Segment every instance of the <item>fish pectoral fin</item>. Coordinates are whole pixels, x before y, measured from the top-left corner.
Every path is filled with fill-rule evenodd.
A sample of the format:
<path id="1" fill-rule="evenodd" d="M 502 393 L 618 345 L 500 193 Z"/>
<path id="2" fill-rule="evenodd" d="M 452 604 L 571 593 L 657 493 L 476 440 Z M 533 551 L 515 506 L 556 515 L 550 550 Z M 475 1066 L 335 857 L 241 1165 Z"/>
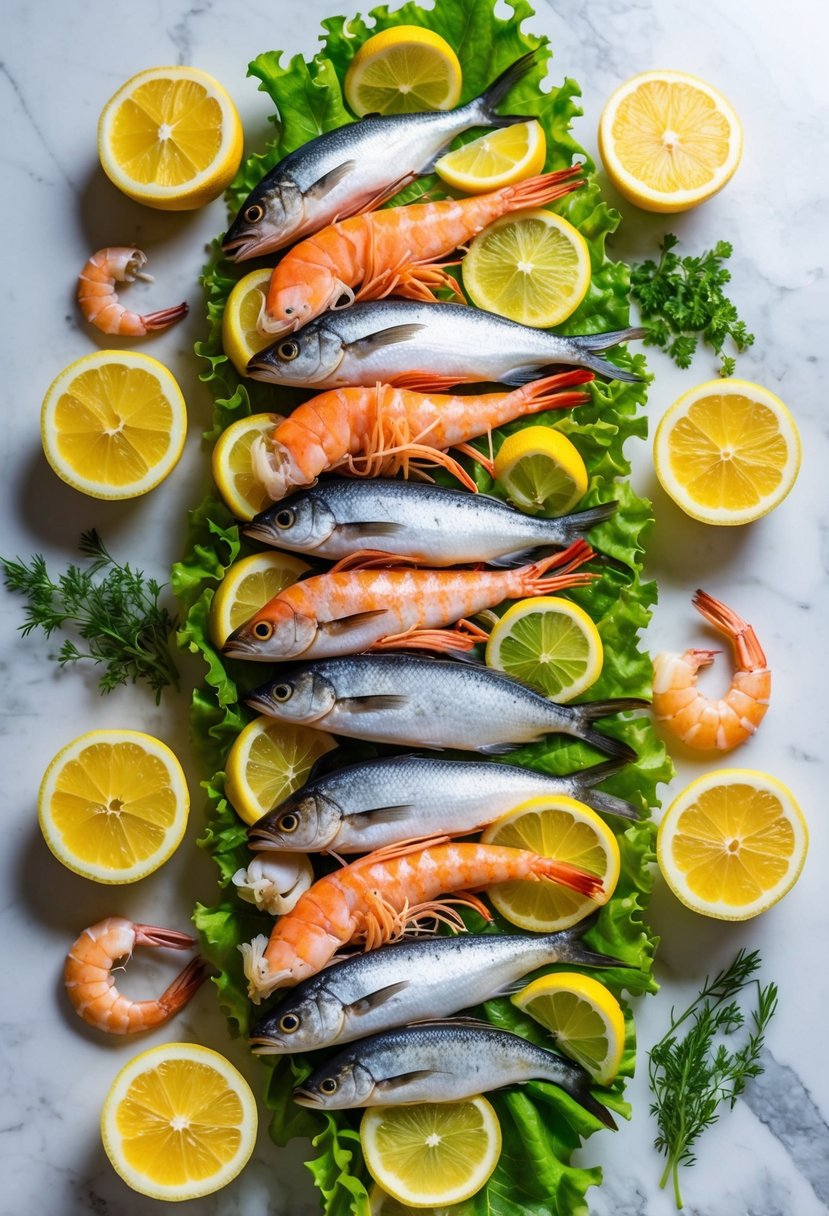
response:
<path id="1" fill-rule="evenodd" d="M 432 1018 L 415 1019 L 406 1024 L 424 1027 L 433 1027 L 446 1028 L 450 1027 L 461 1028 L 486 1029 L 490 1031 L 493 1029 L 493 1024 L 484 1019 L 477 1018 L 470 1016 L 460 1016 L 440 1019 Z M 519 984 L 518 990 L 525 985 Z"/>
<path id="2" fill-rule="evenodd" d="M 396 995 L 411 986 L 411 980 L 403 980 L 380 989 L 344 1007 L 344 1013 L 361 1014 L 367 1013 L 383 1005 Z"/>
<path id="3" fill-rule="evenodd" d="M 331 170 L 316 181 L 304 192 L 307 198 L 321 198 L 349 174 L 357 168 L 357 161 L 349 160 Z"/>
<path id="4" fill-rule="evenodd" d="M 385 823 L 395 823 L 398 819 L 403 818 L 411 812 L 413 804 L 400 804 L 375 808 L 371 810 L 347 817 L 350 828 L 358 830 Z"/>
<path id="5" fill-rule="evenodd" d="M 366 358 L 376 351 L 408 341 L 415 337 L 419 332 L 425 328 L 423 324 L 414 322 L 389 327 L 366 336 L 350 344 L 350 350 L 357 358 Z"/>
<path id="6" fill-rule="evenodd" d="M 492 744 L 480 746 L 475 749 L 479 754 L 495 756 L 508 754 L 522 745 L 518 743 L 502 743 L 500 744 Z"/>
<path id="7" fill-rule="evenodd" d="M 442 376 L 428 372 L 411 371 L 387 378 L 388 382 L 395 387 L 421 392 L 443 392 L 457 384 L 460 379 L 456 376 Z"/>
<path id="8" fill-rule="evenodd" d="M 368 622 L 386 614 L 388 609 L 378 609 L 352 614 L 319 624 L 319 632 L 331 637 L 341 637 L 346 636 L 351 632 L 359 629 Z"/>
<path id="9" fill-rule="evenodd" d="M 390 200 L 402 189 L 412 181 L 418 174 L 408 172 L 385 187 L 364 203 L 354 215 L 366 214 L 377 209 Z M 363 118 L 376 117 L 381 115 L 364 115 Z"/>
<path id="10" fill-rule="evenodd" d="M 359 539 L 367 535 L 392 536 L 406 531 L 405 526 L 399 522 L 389 521 L 366 521 L 359 523 L 345 524 L 337 526 L 337 536 L 346 539 Z"/>
<path id="11" fill-rule="evenodd" d="M 387 1078 L 377 1082 L 376 1087 L 379 1091 L 385 1093 L 394 1091 L 420 1079 L 438 1076 L 441 1074 L 433 1069 L 422 1069 L 399 1074 L 398 1076 Z"/>
<path id="12" fill-rule="evenodd" d="M 369 694 L 371 695 L 344 698 L 337 703 L 349 712 L 356 713 L 366 713 L 384 710 L 405 708 L 409 703 L 409 698 L 403 695 L 395 694 Z"/>

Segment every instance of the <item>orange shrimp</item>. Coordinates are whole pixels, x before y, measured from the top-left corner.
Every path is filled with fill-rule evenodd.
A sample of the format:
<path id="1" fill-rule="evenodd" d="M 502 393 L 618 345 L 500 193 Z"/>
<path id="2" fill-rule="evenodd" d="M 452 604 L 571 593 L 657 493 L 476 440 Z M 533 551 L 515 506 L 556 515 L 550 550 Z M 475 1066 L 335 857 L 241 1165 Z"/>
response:
<path id="1" fill-rule="evenodd" d="M 596 555 L 582 538 L 566 549 L 519 568 L 503 570 L 359 569 L 347 558 L 348 569 L 335 569 L 291 585 L 270 600 L 257 613 L 232 632 L 221 650 L 225 656 L 260 661 L 320 658 L 379 649 L 467 650 L 489 636 L 466 618 L 510 599 L 544 595 L 592 581 L 595 575 L 573 572 Z M 399 561 L 386 555 L 379 562 Z M 459 621 L 455 630 L 443 627 Z M 552 568 L 560 573 L 544 577 Z"/>
<path id="2" fill-rule="evenodd" d="M 516 880 L 556 882 L 602 903 L 610 897 L 598 877 L 570 864 L 523 849 L 476 843 L 451 843 L 442 837 L 429 840 L 411 841 L 377 850 L 318 880 L 301 898 L 292 911 L 278 920 L 268 940 L 263 934 L 241 947 L 250 998 L 256 1003 L 277 988 L 294 984 L 326 967 L 340 948 L 352 942 L 363 943 L 366 951 L 438 922 L 464 927 L 453 905 L 473 908 L 487 920 L 493 919 L 487 908 L 470 892 L 500 882 Z M 439 894 L 463 892 L 458 898 L 438 900 Z"/>
<path id="3" fill-rule="evenodd" d="M 672 733 L 689 747 L 699 750 L 731 750 L 756 732 L 767 711 L 771 689 L 771 672 L 753 628 L 735 612 L 703 591 L 697 590 L 692 603 L 711 625 L 732 640 L 737 668 L 728 691 L 721 699 L 707 698 L 697 687 L 698 668 L 711 664 L 717 651 L 690 648 L 683 655 L 668 653 L 658 655 L 654 663 L 653 710 L 657 721 L 663 722 Z"/>
<path id="4" fill-rule="evenodd" d="M 583 169 L 579 164 L 557 172 L 537 176 L 492 192 L 466 198 L 414 204 L 361 214 L 332 224 L 298 244 L 285 255 L 274 269 L 258 324 L 261 332 L 276 335 L 292 332 L 330 308 L 347 307 L 357 299 L 378 299 L 392 293 L 424 301 L 436 300 L 435 290 L 448 287 L 461 302 L 465 300 L 455 281 L 440 265 L 426 265 L 451 253 L 499 217 L 510 212 L 549 203 L 584 185 L 584 180 L 570 180 Z"/>
<path id="5" fill-rule="evenodd" d="M 164 1024 L 189 1001 L 205 978 L 207 965 L 203 959 L 195 957 L 157 1000 L 133 1001 L 120 994 L 115 986 L 111 972 L 118 959 L 129 958 L 135 945 L 176 949 L 186 949 L 196 944 L 194 937 L 180 932 L 132 922 L 122 917 L 109 917 L 84 930 L 69 950 L 64 969 L 64 981 L 69 999 L 75 1010 L 87 1023 L 109 1033 L 128 1034 L 144 1031 Z"/>
<path id="6" fill-rule="evenodd" d="M 253 473 L 275 502 L 297 488 L 312 485 L 321 473 L 336 469 L 355 476 L 392 476 L 401 471 L 423 476 L 424 466 L 443 465 L 473 492 L 478 488 L 463 468 L 444 450 L 453 446 L 471 455 L 491 471 L 491 463 L 466 444 L 515 419 L 545 410 L 574 407 L 590 400 L 587 391 L 562 391 L 593 381 L 593 373 L 579 368 L 540 379 L 509 392 L 466 395 L 426 394 L 382 384 L 373 388 L 351 387 L 326 391 L 297 407 L 287 419 L 283 419 L 268 438 L 255 440 L 252 450 Z"/>
<path id="7" fill-rule="evenodd" d="M 119 301 L 114 289 L 116 282 L 133 282 L 136 278 L 152 282 L 152 277 L 140 271 L 147 261 L 147 256 L 139 249 L 128 247 L 109 247 L 92 254 L 82 270 L 78 279 L 77 300 L 85 320 L 94 325 L 104 333 L 125 336 L 143 336 L 149 332 L 164 329 L 185 315 L 189 309 L 187 303 L 143 315 L 128 311 Z"/>

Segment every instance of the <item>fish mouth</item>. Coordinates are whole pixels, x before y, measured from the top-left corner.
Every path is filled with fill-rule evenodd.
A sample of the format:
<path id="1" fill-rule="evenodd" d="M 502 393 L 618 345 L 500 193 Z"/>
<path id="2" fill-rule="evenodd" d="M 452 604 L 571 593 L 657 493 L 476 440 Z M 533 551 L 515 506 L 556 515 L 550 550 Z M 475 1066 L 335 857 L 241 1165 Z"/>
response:
<path id="1" fill-rule="evenodd" d="M 255 519 L 242 525 L 241 530 L 245 536 L 272 545 L 277 543 L 277 536 L 273 528 L 265 521 L 258 521 Z"/>
<path id="2" fill-rule="evenodd" d="M 224 657 L 264 661 L 269 661 L 270 656 L 263 653 L 260 646 L 256 641 L 236 636 L 235 632 L 230 635 L 221 648 L 221 652 Z"/>
<path id="3" fill-rule="evenodd" d="M 324 1105 L 320 1096 L 312 1091 L 307 1089 L 302 1086 L 296 1086 L 292 1092 L 292 1097 L 293 1101 L 300 1105 L 313 1108 L 320 1108 Z"/>
<path id="4" fill-rule="evenodd" d="M 264 826 L 253 825 L 248 830 L 247 835 L 248 847 L 259 850 L 279 851 L 282 847 L 282 840 Z"/>
<path id="5" fill-rule="evenodd" d="M 248 1040 L 252 1052 L 258 1055 L 283 1054 L 285 1046 L 282 1040 L 274 1036 L 269 1036 L 264 1035 L 251 1035 Z"/>
<path id="6" fill-rule="evenodd" d="M 237 262 L 244 260 L 257 254 L 265 254 L 270 247 L 266 238 L 250 233 L 243 233 L 238 235 L 227 235 L 221 245 L 222 252 L 230 257 L 232 261 Z"/>

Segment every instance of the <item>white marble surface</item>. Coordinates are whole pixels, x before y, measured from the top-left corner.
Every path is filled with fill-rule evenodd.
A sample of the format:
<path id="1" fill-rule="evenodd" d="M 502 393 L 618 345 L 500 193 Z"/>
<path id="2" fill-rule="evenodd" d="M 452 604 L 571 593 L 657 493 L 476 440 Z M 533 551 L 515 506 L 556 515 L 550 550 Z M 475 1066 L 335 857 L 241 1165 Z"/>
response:
<path id="1" fill-rule="evenodd" d="M 655 486 L 648 444 L 634 451 L 636 485 L 656 502 L 648 565 L 662 592 L 649 637 L 652 650 L 702 643 L 705 634 L 689 604 L 700 584 L 750 616 L 768 650 L 776 681 L 772 708 L 759 736 L 726 764 L 764 768 L 790 784 L 809 817 L 812 841 L 807 867 L 795 891 L 770 914 L 743 927 L 707 922 L 688 913 L 658 884 L 651 919 L 664 940 L 657 965 L 663 993 L 643 1003 L 639 1024 L 643 1048 L 663 1033 L 670 1011 L 742 945 L 762 950 L 765 976 L 780 983 L 780 1008 L 769 1032 L 765 1076 L 699 1145 L 699 1165 L 684 1175 L 685 1210 L 705 1216 L 816 1216 L 829 1206 L 829 1064 L 826 1029 L 827 975 L 825 688 L 829 498 L 826 412 L 827 216 L 825 13 L 821 0 L 714 0 L 703 8 L 675 0 L 593 0 L 590 5 L 540 0 L 533 28 L 553 39 L 553 79 L 572 74 L 583 86 L 585 114 L 575 134 L 594 154 L 596 119 L 611 89 L 634 72 L 660 65 L 693 71 L 722 87 L 746 123 L 746 152 L 737 176 L 725 192 L 696 212 L 664 221 L 630 209 L 613 251 L 635 259 L 649 254 L 666 228 L 677 232 L 692 250 L 726 237 L 735 245 L 733 293 L 758 340 L 738 371 L 778 392 L 792 407 L 804 438 L 804 462 L 797 488 L 775 514 L 748 529 L 709 529 L 684 518 Z M 355 0 L 150 2 L 34 0 L 7 8 L 0 85 L 4 287 L 2 298 L 4 441 L 0 445 L 1 553 L 43 552 L 57 569 L 74 558 L 78 533 L 94 523 L 114 551 L 162 579 L 185 542 L 185 508 L 198 499 L 209 475 L 198 437 L 210 411 L 191 348 L 201 331 L 199 273 L 206 241 L 225 226 L 221 201 L 196 214 L 164 215 L 131 204 L 106 181 L 97 164 L 94 129 L 101 106 L 124 78 L 145 67 L 185 61 L 222 79 L 242 113 L 251 148 L 261 140 L 269 103 L 245 75 L 248 59 L 270 46 L 308 53 L 315 48 L 318 20 L 333 8 L 356 10 Z M 102 725 L 144 728 L 163 737 L 187 760 L 186 699 L 168 698 L 159 710 L 142 691 L 123 690 L 101 700 L 91 675 L 58 672 L 41 637 L 19 640 L 20 599 L 0 594 L 3 809 L 1 960 L 0 1216 L 35 1210 L 43 1216 L 139 1216 L 159 1206 L 130 1193 L 110 1169 L 100 1146 L 97 1114 L 114 1073 L 136 1050 L 135 1043 L 102 1041 L 68 1010 L 59 983 L 63 956 L 76 931 L 110 911 L 186 929 L 194 898 L 211 900 L 215 873 L 193 843 L 200 827 L 199 773 L 188 762 L 195 807 L 186 841 L 170 863 L 145 883 L 110 891 L 75 878 L 51 858 L 36 829 L 36 795 L 41 773 L 57 749 L 81 731 Z M 156 284 L 131 290 L 140 311 L 188 299 L 193 309 L 185 323 L 144 345 L 178 375 L 189 404 L 190 430 L 185 457 L 170 480 L 148 497 L 120 506 L 89 501 L 58 483 L 42 459 L 37 428 L 41 396 L 59 368 L 105 341 L 80 325 L 73 302 L 74 278 L 90 250 L 131 241 L 149 251 Z M 597 1136 L 585 1156 L 605 1165 L 605 1186 L 589 1196 L 595 1216 L 663 1216 L 673 1205 L 655 1186 L 662 1166 L 653 1149 L 644 1068 L 631 1088 L 635 1117 L 615 1136 Z M 181 1208 L 213 1216 L 303 1216 L 318 1209 L 297 1148 L 276 1151 L 263 1130 L 254 1160 L 239 1180 L 217 1196 Z M 141 1045 L 178 1038 L 199 1040 L 225 1052 L 257 1083 L 257 1065 L 228 1037 L 209 989 L 181 1016 Z M 654 355 L 649 415 L 656 420 L 681 390 L 716 373 L 713 358 L 703 352 L 686 374 Z M 135 959 L 125 990 L 165 981 L 173 966 Z M 706 764 L 682 759 L 674 790 Z M 705 679 L 710 690 L 727 679 L 722 668 Z"/>

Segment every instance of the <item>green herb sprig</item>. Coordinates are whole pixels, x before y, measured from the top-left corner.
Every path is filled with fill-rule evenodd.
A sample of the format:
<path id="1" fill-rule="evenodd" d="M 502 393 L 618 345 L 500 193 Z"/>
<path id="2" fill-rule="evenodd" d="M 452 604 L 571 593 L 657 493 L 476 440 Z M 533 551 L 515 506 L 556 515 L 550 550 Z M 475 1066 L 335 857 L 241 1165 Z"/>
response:
<path id="1" fill-rule="evenodd" d="M 739 317 L 736 307 L 722 289 L 732 276 L 722 263 L 732 255 L 732 245 L 724 240 L 699 256 L 682 257 L 671 251 L 680 243 L 674 234 L 667 233 L 660 246 L 661 256 L 658 263 L 648 260 L 631 269 L 631 296 L 639 305 L 647 333 L 646 343 L 659 346 L 666 351 L 680 368 L 688 368 L 698 345 L 698 335 L 721 357 L 720 376 L 734 375 L 736 359 L 724 353 L 725 342 L 730 337 L 739 353 L 754 343 L 754 336 Z"/>
<path id="2" fill-rule="evenodd" d="M 169 651 L 169 637 L 178 622 L 158 601 L 163 585 L 127 565 L 119 565 L 107 550 L 95 528 L 81 534 L 79 551 L 92 561 L 85 570 L 73 564 L 53 582 L 42 555 L 36 553 L 28 563 L 0 558 L 7 589 L 27 595 L 26 621 L 19 629 L 24 636 L 39 628 L 49 635 L 68 624 L 75 628 L 80 639 L 88 644 L 88 650 L 82 650 L 68 637 L 54 657 L 62 668 L 85 659 L 106 666 L 98 684 L 103 695 L 128 682 L 146 681 L 155 692 L 158 705 L 163 687 L 171 685 L 179 689 L 179 676 Z M 104 569 L 108 571 L 103 578 L 96 578 Z"/>
<path id="3" fill-rule="evenodd" d="M 708 980 L 686 1011 L 677 1017 L 672 1008 L 670 1029 L 649 1053 L 649 1082 L 655 1098 L 650 1108 L 660 1128 L 654 1144 L 668 1159 L 659 1186 L 664 1187 L 672 1176 L 677 1208 L 683 1208 L 679 1184 L 679 1167 L 693 1165 L 696 1161 L 692 1148 L 700 1134 L 719 1120 L 718 1106 L 727 1100 L 732 1108 L 750 1078 L 760 1075 L 764 1068 L 758 1063 L 765 1032 L 778 1004 L 778 990 L 774 982 L 763 987 L 752 978 L 761 965 L 759 952 L 740 950 L 730 966 Z M 747 1042 L 732 1051 L 719 1037 L 731 1035 L 743 1026 L 746 1019 L 735 998 L 750 984 L 756 986 L 757 998 Z M 677 1036 L 678 1029 L 690 1019 L 691 1024 L 683 1039 Z"/>

